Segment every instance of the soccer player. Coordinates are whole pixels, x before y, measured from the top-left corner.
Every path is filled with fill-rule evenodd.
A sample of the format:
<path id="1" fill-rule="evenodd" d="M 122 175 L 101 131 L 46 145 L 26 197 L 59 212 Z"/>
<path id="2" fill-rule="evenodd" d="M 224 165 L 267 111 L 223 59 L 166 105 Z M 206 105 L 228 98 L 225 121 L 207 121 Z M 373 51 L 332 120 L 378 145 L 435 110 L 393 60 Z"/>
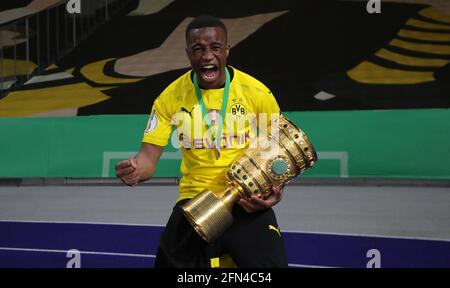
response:
<path id="1" fill-rule="evenodd" d="M 186 54 L 190 61 L 192 69 L 171 83 L 155 100 L 145 132 L 140 150 L 135 157 L 119 162 L 116 166 L 116 174 L 126 185 L 133 186 L 152 177 L 159 159 L 171 136 L 172 128 L 176 128 L 175 134 L 182 151 L 183 157 L 180 169 L 182 174 L 179 187 L 179 196 L 161 238 L 154 267 L 223 267 L 225 259 L 232 259 L 237 267 L 287 267 L 287 259 L 283 241 L 272 206 L 278 203 L 282 196 L 282 187 L 272 187 L 272 191 L 262 197 L 252 196 L 248 199 L 241 199 L 232 211 L 234 219 L 232 226 L 211 245 L 203 240 L 184 217 L 180 206 L 205 189 L 218 193 L 225 190 L 227 186 L 225 174 L 228 166 L 250 142 L 256 136 L 251 129 L 255 121 L 269 122 L 280 113 L 278 105 L 273 95 L 266 86 L 251 76 L 227 64 L 230 46 L 227 41 L 227 29 L 220 19 L 205 14 L 194 19 L 186 28 Z"/>

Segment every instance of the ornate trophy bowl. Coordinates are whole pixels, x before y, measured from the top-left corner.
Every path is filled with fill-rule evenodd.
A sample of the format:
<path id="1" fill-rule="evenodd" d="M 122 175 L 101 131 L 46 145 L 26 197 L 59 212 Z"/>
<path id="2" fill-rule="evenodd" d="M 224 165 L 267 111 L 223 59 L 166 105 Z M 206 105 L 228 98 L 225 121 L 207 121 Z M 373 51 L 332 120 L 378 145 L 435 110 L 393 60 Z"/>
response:
<path id="1" fill-rule="evenodd" d="M 270 131 L 264 135 L 260 136 L 252 141 L 247 149 L 230 164 L 226 174 L 228 186 L 226 190 L 220 193 L 216 194 L 209 190 L 203 191 L 182 205 L 183 214 L 200 236 L 206 241 L 212 243 L 232 224 L 233 218 L 231 211 L 234 204 L 242 198 L 248 198 L 252 195 L 260 196 L 270 191 L 272 186 L 283 186 L 310 167 L 317 161 L 317 153 L 304 132 L 287 119 L 281 116 L 272 123 Z"/>

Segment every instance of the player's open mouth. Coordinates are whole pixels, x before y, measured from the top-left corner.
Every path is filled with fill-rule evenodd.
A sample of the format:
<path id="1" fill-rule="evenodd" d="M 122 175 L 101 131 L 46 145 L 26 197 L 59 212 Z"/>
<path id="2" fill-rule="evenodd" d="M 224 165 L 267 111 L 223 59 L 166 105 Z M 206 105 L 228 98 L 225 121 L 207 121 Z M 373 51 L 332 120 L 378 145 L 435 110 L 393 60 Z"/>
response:
<path id="1" fill-rule="evenodd" d="M 216 80 L 218 76 L 218 68 L 216 65 L 210 64 L 205 65 L 201 66 L 201 76 L 205 82 L 212 82 Z"/>

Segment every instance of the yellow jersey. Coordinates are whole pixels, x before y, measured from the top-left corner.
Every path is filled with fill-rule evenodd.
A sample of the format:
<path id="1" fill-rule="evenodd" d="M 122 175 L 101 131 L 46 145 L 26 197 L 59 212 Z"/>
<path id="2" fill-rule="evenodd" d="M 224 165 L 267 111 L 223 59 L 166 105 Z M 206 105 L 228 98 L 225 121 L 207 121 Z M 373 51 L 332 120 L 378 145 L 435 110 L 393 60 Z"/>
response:
<path id="1" fill-rule="evenodd" d="M 148 123 L 143 135 L 143 142 L 165 147 L 170 140 L 172 145 L 181 149 L 183 157 L 180 169 L 182 176 L 179 187 L 179 194 L 177 201 L 193 197 L 205 189 L 218 193 L 226 189 L 226 171 L 228 166 L 257 135 L 258 129 L 266 129 L 269 122 L 280 114 L 279 107 L 271 91 L 263 84 L 251 76 L 232 67 L 227 65 L 230 75 L 230 82 L 228 102 L 223 120 L 220 116 L 224 88 L 214 89 L 200 89 L 209 120 L 211 124 L 210 128 L 205 124 L 192 81 L 193 71 L 189 71 L 170 84 L 157 98 L 154 102 Z M 220 121 L 223 125 L 221 136 L 216 135 Z M 214 144 L 213 135 L 220 139 L 219 145 Z M 220 157 L 218 157 L 216 149 L 220 151 Z"/>

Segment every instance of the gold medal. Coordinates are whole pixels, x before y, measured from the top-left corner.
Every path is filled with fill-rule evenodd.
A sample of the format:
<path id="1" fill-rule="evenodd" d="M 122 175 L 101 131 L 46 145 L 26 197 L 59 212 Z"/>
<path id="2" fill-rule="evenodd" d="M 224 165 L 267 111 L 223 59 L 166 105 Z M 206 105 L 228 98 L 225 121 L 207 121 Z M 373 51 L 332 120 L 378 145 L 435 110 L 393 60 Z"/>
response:
<path id="1" fill-rule="evenodd" d="M 214 149 L 216 158 L 216 160 L 219 160 L 220 158 L 220 148 L 216 147 L 216 149 Z"/>
<path id="2" fill-rule="evenodd" d="M 216 146 L 215 150 L 214 148 L 216 159 L 217 160 L 219 160 L 220 156 L 220 148 Z"/>
<path id="3" fill-rule="evenodd" d="M 212 141 L 214 146 L 214 151 L 216 160 L 219 160 L 220 156 L 220 143 L 216 143 L 216 141 L 215 137 L 212 137 Z"/>

